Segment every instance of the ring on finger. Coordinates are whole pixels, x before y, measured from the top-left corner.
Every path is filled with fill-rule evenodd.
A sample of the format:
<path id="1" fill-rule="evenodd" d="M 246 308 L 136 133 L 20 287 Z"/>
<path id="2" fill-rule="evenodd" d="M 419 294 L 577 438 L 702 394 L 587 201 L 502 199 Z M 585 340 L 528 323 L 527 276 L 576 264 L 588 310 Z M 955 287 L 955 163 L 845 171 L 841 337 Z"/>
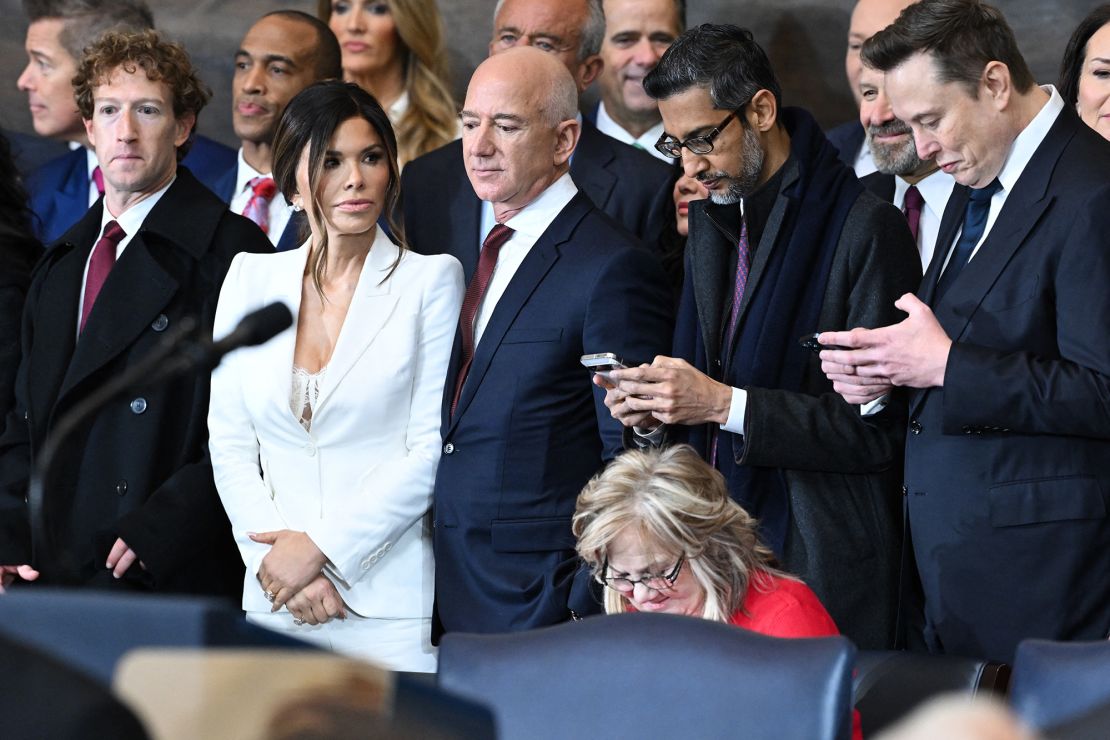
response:
<path id="1" fill-rule="evenodd" d="M 273 602 L 275 599 L 275 594 L 270 590 L 266 590 L 264 595 L 268 602 Z"/>
<path id="2" fill-rule="evenodd" d="M 293 620 L 293 624 L 297 626 L 300 626 L 305 624 L 305 620 L 302 619 L 296 616 Z"/>

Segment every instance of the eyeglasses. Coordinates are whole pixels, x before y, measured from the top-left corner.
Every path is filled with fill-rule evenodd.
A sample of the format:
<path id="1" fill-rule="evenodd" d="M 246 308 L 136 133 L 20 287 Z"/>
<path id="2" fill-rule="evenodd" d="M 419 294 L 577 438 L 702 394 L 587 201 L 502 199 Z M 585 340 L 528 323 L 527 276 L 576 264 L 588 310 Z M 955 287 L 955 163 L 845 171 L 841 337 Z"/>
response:
<path id="1" fill-rule="evenodd" d="M 705 134 L 688 138 L 684 142 L 667 133 L 663 133 L 655 144 L 655 148 L 661 153 L 671 158 L 677 159 L 681 158 L 681 151 L 684 146 L 696 155 L 705 155 L 711 153 L 714 148 L 713 142 L 728 125 L 744 109 L 742 107 L 733 111 L 717 126 Z"/>
<path id="2" fill-rule="evenodd" d="M 631 593 L 637 584 L 642 584 L 647 588 L 658 591 L 664 590 L 672 587 L 677 579 L 686 557 L 682 556 L 668 575 L 658 575 L 646 574 L 637 579 L 631 579 L 625 576 L 612 576 L 604 575 L 602 579 L 605 585 L 621 593 Z M 608 573 L 608 564 L 606 559 L 603 572 Z"/>

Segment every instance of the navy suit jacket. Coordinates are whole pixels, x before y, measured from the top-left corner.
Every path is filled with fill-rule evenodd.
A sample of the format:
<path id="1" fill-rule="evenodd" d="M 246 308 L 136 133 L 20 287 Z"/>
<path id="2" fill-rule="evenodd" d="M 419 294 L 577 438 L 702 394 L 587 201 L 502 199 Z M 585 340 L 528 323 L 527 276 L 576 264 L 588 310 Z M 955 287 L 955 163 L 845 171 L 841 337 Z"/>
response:
<path id="1" fill-rule="evenodd" d="M 293 213 L 275 247 L 275 251 L 285 251 L 298 248 L 302 242 L 300 238 L 301 229 L 305 219 L 303 210 Z M 229 205 L 235 194 L 235 189 L 238 173 L 238 160 L 237 155 L 235 161 L 214 183 L 211 189 L 222 200 Z M 284 197 L 279 193 L 274 197 Z"/>
<path id="2" fill-rule="evenodd" d="M 587 573 L 575 578 L 577 566 L 571 520 L 579 490 L 622 446 L 622 429 L 603 405 L 603 395 L 578 360 L 583 353 L 612 352 L 632 363 L 647 361 L 669 349 L 672 326 L 670 290 L 656 258 L 580 193 L 568 203 L 528 253 L 501 297 L 480 339 L 454 416 L 449 412 L 462 352 L 457 334 L 443 405 L 443 454 L 437 472 L 434 497 L 434 544 L 437 567 L 434 636 L 444 631 L 495 632 L 527 629 L 565 621 L 573 611 L 597 612 L 600 606 L 589 594 Z M 473 272 L 478 249 L 471 238 L 453 237 L 450 215 L 454 204 L 448 202 L 446 217 L 437 220 L 439 234 L 419 247 L 450 253 L 464 263 L 468 276 Z"/>
<path id="3" fill-rule="evenodd" d="M 865 130 L 858 120 L 844 123 L 826 131 L 826 137 L 838 151 L 840 160 L 850 168 L 854 168 L 856 159 L 863 145 L 865 138 Z"/>
<path id="4" fill-rule="evenodd" d="M 89 210 L 89 184 L 86 149 L 77 147 L 41 166 L 28 177 L 26 183 L 32 211 L 37 217 L 37 235 L 46 245 L 55 242 Z M 228 147 L 198 135 L 182 163 L 199 181 L 210 189 L 225 171 L 236 163 L 236 153 Z"/>
<path id="5" fill-rule="evenodd" d="M 643 152 L 603 134 L 587 121 L 583 121 L 582 132 L 571 162 L 570 173 L 577 187 L 601 210 L 650 247 L 657 248 L 667 213 L 672 207 L 672 190 L 675 174 L 673 168 Z M 464 168 L 462 143 L 456 140 L 407 164 L 402 174 L 402 188 L 407 236 L 417 252 L 429 247 L 435 254 L 446 249 L 422 238 L 426 230 L 436 230 L 435 219 L 428 217 L 428 204 L 448 202 L 452 231 L 472 242 L 473 258 L 463 262 L 468 281 L 476 260 L 478 246 L 484 236 L 479 234 L 481 222 L 481 202 L 474 193 Z"/>
<path id="6" fill-rule="evenodd" d="M 1066 105 L 1014 186 L 984 243 L 932 311 L 953 342 L 942 386 L 911 393 L 904 489 L 916 558 L 925 595 L 926 640 L 934 650 L 1010 662 L 1021 639 L 1104 640 L 1110 631 L 1110 410 L 1110 179 L 1110 144 L 1086 127 Z M 919 296 L 931 305 L 940 265 L 960 226 L 967 194 L 957 187 L 942 218 L 936 257 L 923 279 Z"/>

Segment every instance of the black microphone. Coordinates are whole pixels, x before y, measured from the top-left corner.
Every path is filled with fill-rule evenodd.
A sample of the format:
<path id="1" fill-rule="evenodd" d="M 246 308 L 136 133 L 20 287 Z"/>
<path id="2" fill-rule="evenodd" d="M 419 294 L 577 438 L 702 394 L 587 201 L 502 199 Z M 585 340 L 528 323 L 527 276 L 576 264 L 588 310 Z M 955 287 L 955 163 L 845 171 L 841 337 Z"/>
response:
<path id="1" fill-rule="evenodd" d="M 279 302 L 274 302 L 243 317 L 234 330 L 220 340 L 212 342 L 203 348 L 203 357 L 199 363 L 207 369 L 214 369 L 226 354 L 243 347 L 257 346 L 266 342 L 292 325 L 293 321 L 292 313 L 286 304 Z"/>

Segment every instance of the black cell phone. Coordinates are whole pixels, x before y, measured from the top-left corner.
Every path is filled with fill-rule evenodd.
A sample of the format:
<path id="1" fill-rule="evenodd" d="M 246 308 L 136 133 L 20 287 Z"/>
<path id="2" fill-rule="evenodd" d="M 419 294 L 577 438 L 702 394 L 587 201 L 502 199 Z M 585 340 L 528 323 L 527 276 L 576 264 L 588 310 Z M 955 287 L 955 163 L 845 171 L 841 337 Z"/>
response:
<path id="1" fill-rule="evenodd" d="M 816 333 L 804 335 L 799 338 L 799 344 L 804 348 L 815 352 L 819 352 L 823 350 L 849 350 L 853 348 L 836 345 L 822 345 L 816 340 L 821 332 L 814 332 Z"/>

